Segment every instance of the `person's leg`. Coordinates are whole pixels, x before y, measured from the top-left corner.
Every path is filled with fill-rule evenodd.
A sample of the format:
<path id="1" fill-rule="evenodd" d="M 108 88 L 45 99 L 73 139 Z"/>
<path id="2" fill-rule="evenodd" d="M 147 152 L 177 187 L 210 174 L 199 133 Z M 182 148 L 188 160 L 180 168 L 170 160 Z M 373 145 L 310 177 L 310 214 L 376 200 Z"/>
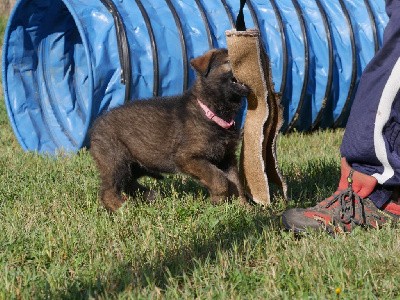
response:
<path id="1" fill-rule="evenodd" d="M 400 0 L 386 0 L 386 8 L 390 19 L 385 31 L 383 46 L 367 66 L 362 75 L 349 117 L 341 147 L 341 178 L 337 190 L 334 195 L 319 203 L 314 207 L 306 209 L 290 209 L 283 214 L 282 221 L 286 228 L 301 232 L 307 228 L 324 228 L 331 232 L 342 231 L 351 231 L 354 226 L 377 227 L 393 219 L 397 220 L 400 213 L 400 205 L 389 201 L 395 196 L 394 189 L 400 186 L 400 79 Z"/>
<path id="2" fill-rule="evenodd" d="M 372 194 L 368 195 L 378 208 L 382 207 L 389 199 L 392 193 L 392 187 L 400 185 L 400 65 L 400 0 L 387 0 L 387 12 L 390 18 L 389 22 L 385 30 L 383 46 L 363 72 L 347 124 L 341 148 L 341 154 L 355 170 L 376 178 L 379 184 Z"/>

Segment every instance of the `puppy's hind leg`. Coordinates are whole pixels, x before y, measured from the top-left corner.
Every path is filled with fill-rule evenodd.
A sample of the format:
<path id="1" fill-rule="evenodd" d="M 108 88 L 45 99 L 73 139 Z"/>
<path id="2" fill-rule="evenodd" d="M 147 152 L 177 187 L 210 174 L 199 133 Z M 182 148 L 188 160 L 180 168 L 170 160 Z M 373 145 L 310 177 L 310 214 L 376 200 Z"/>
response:
<path id="1" fill-rule="evenodd" d="M 113 212 L 114 212 L 122 206 L 125 201 L 115 188 L 111 187 L 112 188 L 102 188 L 100 198 L 102 204 L 108 211 Z"/>
<path id="2" fill-rule="evenodd" d="M 109 211 L 113 212 L 122 206 L 125 200 L 121 195 L 123 188 L 130 179 L 129 159 L 131 159 L 131 155 L 126 147 L 116 139 L 105 137 L 100 137 L 102 138 L 92 140 L 90 151 L 97 165 L 100 175 L 101 182 L 100 187 L 100 199 L 104 207 Z"/>

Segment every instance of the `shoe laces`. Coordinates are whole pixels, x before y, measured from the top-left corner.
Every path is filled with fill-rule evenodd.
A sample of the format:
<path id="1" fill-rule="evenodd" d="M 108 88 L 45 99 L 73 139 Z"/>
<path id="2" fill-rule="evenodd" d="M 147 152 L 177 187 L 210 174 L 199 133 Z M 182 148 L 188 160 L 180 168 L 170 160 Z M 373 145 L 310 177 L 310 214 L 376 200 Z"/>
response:
<path id="1" fill-rule="evenodd" d="M 340 221 L 347 224 L 353 221 L 356 225 L 364 225 L 366 221 L 365 214 L 363 199 L 356 193 L 354 191 L 352 186 L 353 182 L 353 174 L 355 170 L 351 169 L 348 177 L 347 178 L 348 184 L 348 188 L 342 191 L 326 204 L 326 208 L 328 208 L 335 203 L 339 201 L 341 207 L 340 212 Z M 361 217 L 355 217 L 359 215 Z"/>

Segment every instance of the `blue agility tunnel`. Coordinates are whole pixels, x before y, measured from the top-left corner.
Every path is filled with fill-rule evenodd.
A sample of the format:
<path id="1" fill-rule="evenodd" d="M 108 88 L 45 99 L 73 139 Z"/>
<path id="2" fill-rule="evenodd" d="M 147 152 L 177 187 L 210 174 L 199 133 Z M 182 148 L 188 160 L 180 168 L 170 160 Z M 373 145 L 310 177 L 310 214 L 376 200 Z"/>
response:
<path id="1" fill-rule="evenodd" d="M 23 149 L 52 154 L 58 151 L 75 151 L 87 144 L 88 131 L 94 119 L 104 111 L 134 99 L 178 94 L 191 85 L 195 74 L 188 66 L 191 59 L 214 47 L 226 47 L 225 30 L 233 28 L 239 8 L 239 0 L 20 0 L 15 6 L 9 20 L 5 35 L 2 62 L 3 84 L 8 115 L 14 131 Z M 270 58 L 275 91 L 282 93 L 285 121 L 284 130 L 311 130 L 316 128 L 339 127 L 345 124 L 361 72 L 382 43 L 383 31 L 388 19 L 384 9 L 384 0 L 249 0 L 244 12 L 247 28 L 259 27 L 265 49 Z"/>

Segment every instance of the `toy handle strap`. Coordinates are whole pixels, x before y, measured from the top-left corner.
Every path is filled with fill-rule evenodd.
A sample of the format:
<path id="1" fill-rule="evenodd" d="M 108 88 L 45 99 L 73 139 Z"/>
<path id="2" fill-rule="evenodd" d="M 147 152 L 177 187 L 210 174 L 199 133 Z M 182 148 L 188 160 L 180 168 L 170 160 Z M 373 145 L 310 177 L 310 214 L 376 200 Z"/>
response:
<path id="1" fill-rule="evenodd" d="M 237 17 L 236 24 L 236 30 L 239 31 L 246 31 L 246 27 L 244 18 L 243 9 L 246 2 L 246 0 L 240 0 L 240 8 L 239 13 Z"/>

